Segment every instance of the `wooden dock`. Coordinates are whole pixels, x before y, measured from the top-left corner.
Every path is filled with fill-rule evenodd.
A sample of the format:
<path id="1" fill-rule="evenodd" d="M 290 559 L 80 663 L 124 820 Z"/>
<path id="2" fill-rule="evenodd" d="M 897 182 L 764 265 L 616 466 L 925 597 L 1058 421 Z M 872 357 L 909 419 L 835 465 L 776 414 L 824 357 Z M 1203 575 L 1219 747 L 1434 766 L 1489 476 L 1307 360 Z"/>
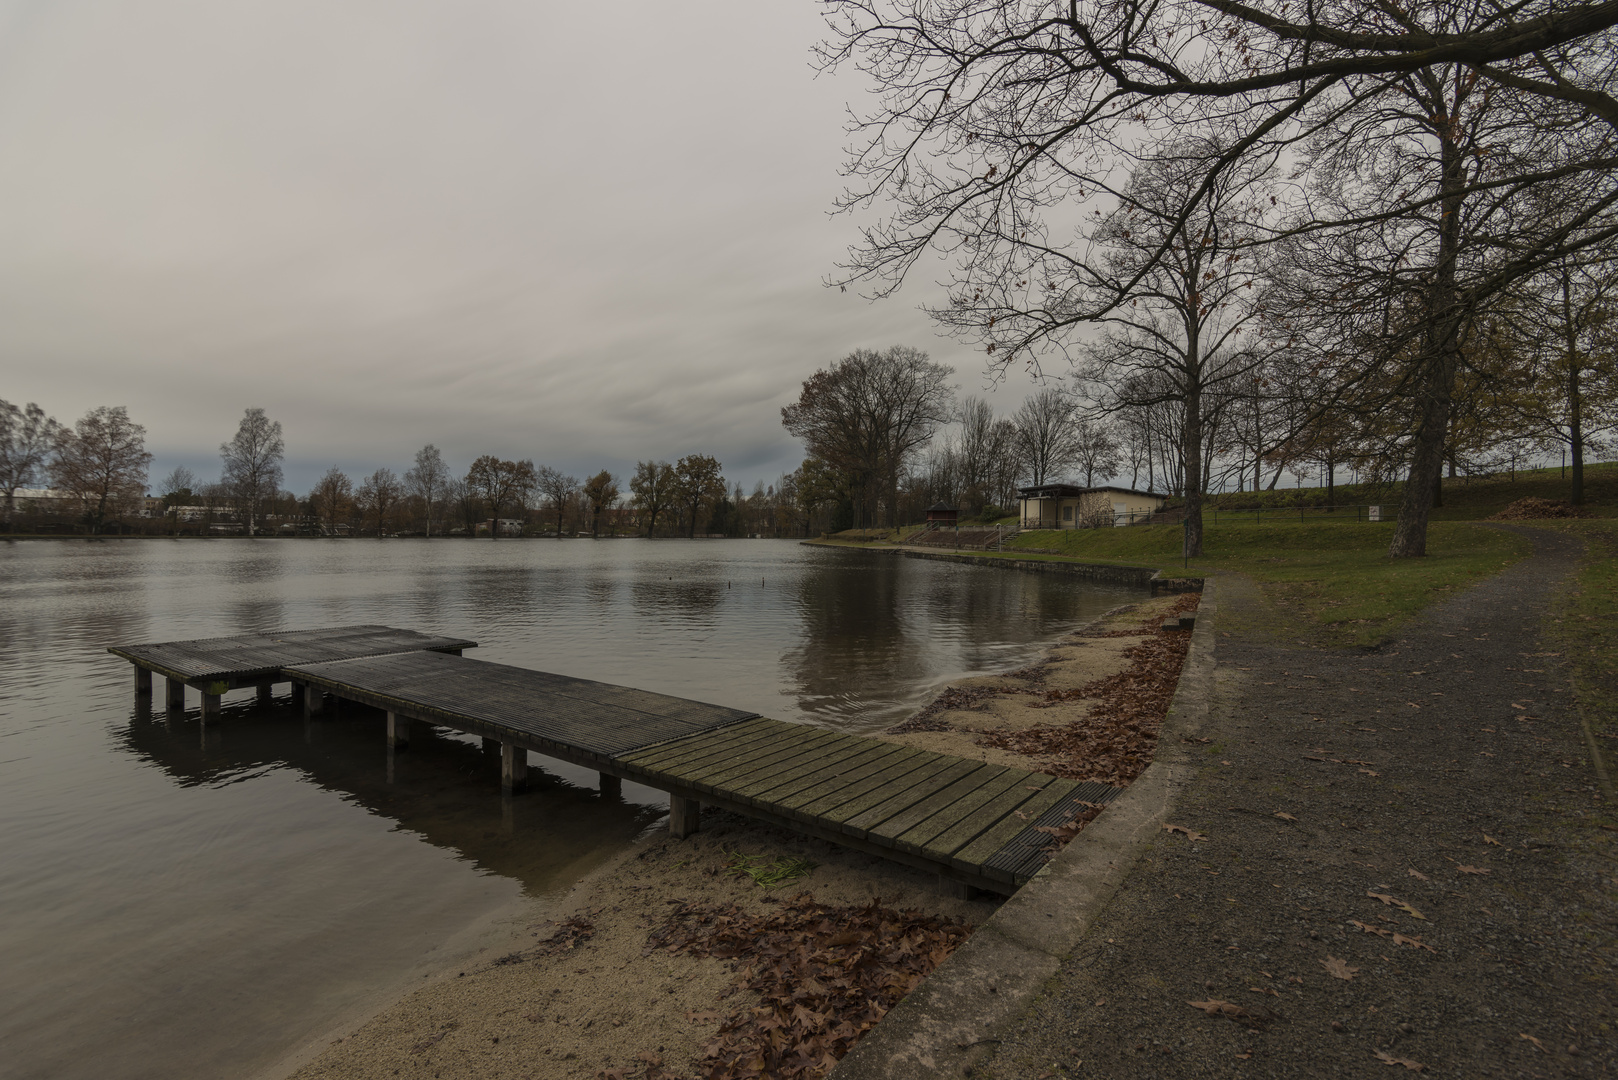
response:
<path id="1" fill-rule="evenodd" d="M 476 641 L 427 635 L 381 625 L 359 625 L 262 634 L 254 633 L 202 639 L 109 647 L 108 651 L 134 664 L 136 694 L 150 698 L 153 672 L 165 677 L 167 706 L 171 709 L 184 708 L 184 687 L 192 686 L 201 692 L 204 718 L 217 714 L 222 694 L 245 687 L 257 687 L 260 699 L 267 699 L 275 683 L 289 681 L 282 671 L 292 664 L 433 650 L 459 655 L 463 649 L 475 647 Z"/>
<path id="2" fill-rule="evenodd" d="M 426 722 L 483 737 L 485 750 L 500 752 L 503 790 L 513 795 L 523 788 L 528 751 L 597 770 L 607 791 L 627 779 L 670 793 L 670 832 L 680 838 L 698 829 L 702 805 L 715 806 L 936 873 L 952 892 L 976 888 L 1010 894 L 1037 872 L 1054 840 L 1050 831 L 1087 807 L 1111 802 L 1120 789 L 941 754 L 676 697 L 462 657 L 458 652 L 474 643 L 379 627 L 352 627 L 335 630 L 110 649 L 147 673 L 173 671 L 187 684 L 186 672 L 213 663 L 205 674 L 243 686 L 290 680 L 307 712 L 318 712 L 324 693 L 386 711 L 389 747 L 407 747 L 411 722 Z M 305 653 L 271 670 L 259 662 L 291 648 Z M 175 662 L 180 655 L 197 658 L 192 669 Z M 233 656 L 243 662 L 234 669 L 218 659 Z M 163 669 L 154 656 L 173 662 Z"/>

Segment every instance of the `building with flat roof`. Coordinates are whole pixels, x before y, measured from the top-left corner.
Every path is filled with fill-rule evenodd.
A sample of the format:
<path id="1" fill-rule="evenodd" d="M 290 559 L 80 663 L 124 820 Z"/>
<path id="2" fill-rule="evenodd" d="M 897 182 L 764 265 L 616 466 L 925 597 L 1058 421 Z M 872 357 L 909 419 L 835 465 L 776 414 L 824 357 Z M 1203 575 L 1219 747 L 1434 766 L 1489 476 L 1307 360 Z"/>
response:
<path id="1" fill-rule="evenodd" d="M 1019 488 L 1021 529 L 1063 529 L 1122 526 L 1147 520 L 1164 505 L 1167 495 L 1116 486 L 1085 487 L 1064 482 Z"/>

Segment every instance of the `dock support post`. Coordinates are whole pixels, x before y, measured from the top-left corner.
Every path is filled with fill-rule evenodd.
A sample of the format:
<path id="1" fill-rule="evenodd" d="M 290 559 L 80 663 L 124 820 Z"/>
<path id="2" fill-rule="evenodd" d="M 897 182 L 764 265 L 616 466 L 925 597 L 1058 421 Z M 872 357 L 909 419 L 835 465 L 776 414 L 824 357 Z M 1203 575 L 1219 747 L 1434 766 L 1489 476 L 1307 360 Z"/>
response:
<path id="1" fill-rule="evenodd" d="M 390 749 L 400 750 L 408 748 L 409 740 L 410 719 L 390 710 L 387 714 L 387 742 Z"/>
<path id="2" fill-rule="evenodd" d="M 306 687 L 302 683 L 292 682 L 290 686 L 291 700 L 293 705 L 300 708 L 304 707 L 306 692 Z"/>
<path id="3" fill-rule="evenodd" d="M 671 794 L 669 805 L 669 831 L 672 838 L 683 839 L 699 830 L 701 806 L 699 801 Z"/>
<path id="4" fill-rule="evenodd" d="M 152 672 L 148 669 L 135 666 L 135 694 L 138 700 L 149 701 L 152 693 Z"/>
<path id="5" fill-rule="evenodd" d="M 501 753 L 501 744 L 500 740 L 487 737 L 482 737 L 481 746 L 484 753 L 492 755 L 496 755 Z"/>
<path id="6" fill-rule="evenodd" d="M 204 721 L 212 719 L 217 720 L 221 712 L 221 694 L 210 693 L 205 688 L 202 694 L 202 717 Z"/>
<path id="7" fill-rule="evenodd" d="M 172 678 L 165 678 L 165 690 L 166 708 L 171 712 L 183 712 L 185 705 L 185 682 Z"/>
<path id="8" fill-rule="evenodd" d="M 940 894 L 945 897 L 963 900 L 971 900 L 973 891 L 973 887 L 969 884 L 941 873 L 938 880 Z"/>
<path id="9" fill-rule="evenodd" d="M 272 700 L 273 688 L 273 684 L 269 683 L 261 683 L 256 688 L 257 701 L 261 704 L 267 704 Z"/>
<path id="10" fill-rule="evenodd" d="M 502 774 L 502 793 L 508 795 L 519 793 L 524 789 L 526 782 L 527 762 L 525 749 L 511 742 L 503 742 L 501 748 Z"/>
<path id="11" fill-rule="evenodd" d="M 306 718 L 312 715 L 322 713 L 325 707 L 324 691 L 316 685 L 305 685 L 303 690 L 304 698 L 304 714 Z"/>
<path id="12" fill-rule="evenodd" d="M 606 773 L 599 773 L 599 794 L 603 797 L 622 798 L 622 780 L 618 776 Z"/>

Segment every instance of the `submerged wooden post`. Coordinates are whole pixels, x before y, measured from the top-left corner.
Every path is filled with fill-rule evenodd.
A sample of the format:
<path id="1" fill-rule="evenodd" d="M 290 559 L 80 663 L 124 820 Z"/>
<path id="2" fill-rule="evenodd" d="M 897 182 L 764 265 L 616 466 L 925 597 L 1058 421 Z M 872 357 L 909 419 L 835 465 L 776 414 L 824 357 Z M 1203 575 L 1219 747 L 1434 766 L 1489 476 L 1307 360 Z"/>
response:
<path id="1" fill-rule="evenodd" d="M 392 749 L 407 749 L 409 744 L 409 735 L 410 719 L 390 710 L 387 714 L 387 744 Z"/>
<path id="2" fill-rule="evenodd" d="M 671 794 L 669 805 L 669 831 L 672 838 L 683 839 L 699 830 L 701 806 L 699 801 Z"/>
<path id="3" fill-rule="evenodd" d="M 273 684 L 267 683 L 261 683 L 256 687 L 257 701 L 262 704 L 268 703 L 272 700 L 273 688 Z"/>
<path id="4" fill-rule="evenodd" d="M 604 797 L 621 798 L 622 794 L 622 781 L 620 777 L 606 773 L 599 773 L 599 794 Z"/>
<path id="5" fill-rule="evenodd" d="M 184 710 L 185 700 L 185 682 L 172 678 L 165 678 L 165 692 L 166 706 L 169 711 L 180 712 Z"/>
<path id="6" fill-rule="evenodd" d="M 135 669 L 135 694 L 137 699 L 150 701 L 152 689 L 152 672 L 148 669 L 136 665 Z"/>
<path id="7" fill-rule="evenodd" d="M 305 685 L 303 707 L 305 717 L 307 718 L 314 714 L 320 713 L 325 709 L 324 691 L 316 685 Z"/>
<path id="8" fill-rule="evenodd" d="M 503 742 L 501 749 L 502 773 L 502 793 L 509 795 L 521 792 L 525 788 L 527 765 L 525 749 L 511 742 Z"/>
<path id="9" fill-rule="evenodd" d="M 211 719 L 218 719 L 221 712 L 221 693 L 211 693 L 212 685 L 203 688 L 202 697 L 202 716 L 205 721 Z"/>

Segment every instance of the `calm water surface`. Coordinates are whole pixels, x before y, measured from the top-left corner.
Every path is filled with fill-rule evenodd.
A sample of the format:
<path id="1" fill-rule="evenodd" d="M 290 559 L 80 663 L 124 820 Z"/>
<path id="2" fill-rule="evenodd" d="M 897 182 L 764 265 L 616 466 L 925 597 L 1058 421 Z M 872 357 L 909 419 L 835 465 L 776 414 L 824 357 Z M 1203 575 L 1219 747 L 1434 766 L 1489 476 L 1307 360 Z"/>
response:
<path id="1" fill-rule="evenodd" d="M 472 656 L 731 705 L 780 719 L 869 733 L 898 721 L 959 675 L 1021 664 L 1061 630 L 1134 596 L 1128 591 L 1041 575 L 767 541 L 214 541 L 10 542 L 0 546 L 0 1053 L 6 1077 L 240 1077 L 267 1066 L 377 991 L 418 971 L 452 935 L 523 898 L 559 893 L 657 823 L 667 808 L 662 794 L 626 783 L 622 799 L 602 799 L 594 773 L 533 756 L 533 793 L 502 801 L 496 766 L 467 738 L 439 731 L 388 762 L 380 715 L 347 708 L 339 718 L 306 724 L 284 697 L 260 707 L 249 690 L 227 696 L 222 722 L 201 728 L 194 691 L 184 718 L 155 713 L 135 709 L 130 666 L 103 652 L 108 644 L 371 622 L 467 636 L 482 643 Z"/>

